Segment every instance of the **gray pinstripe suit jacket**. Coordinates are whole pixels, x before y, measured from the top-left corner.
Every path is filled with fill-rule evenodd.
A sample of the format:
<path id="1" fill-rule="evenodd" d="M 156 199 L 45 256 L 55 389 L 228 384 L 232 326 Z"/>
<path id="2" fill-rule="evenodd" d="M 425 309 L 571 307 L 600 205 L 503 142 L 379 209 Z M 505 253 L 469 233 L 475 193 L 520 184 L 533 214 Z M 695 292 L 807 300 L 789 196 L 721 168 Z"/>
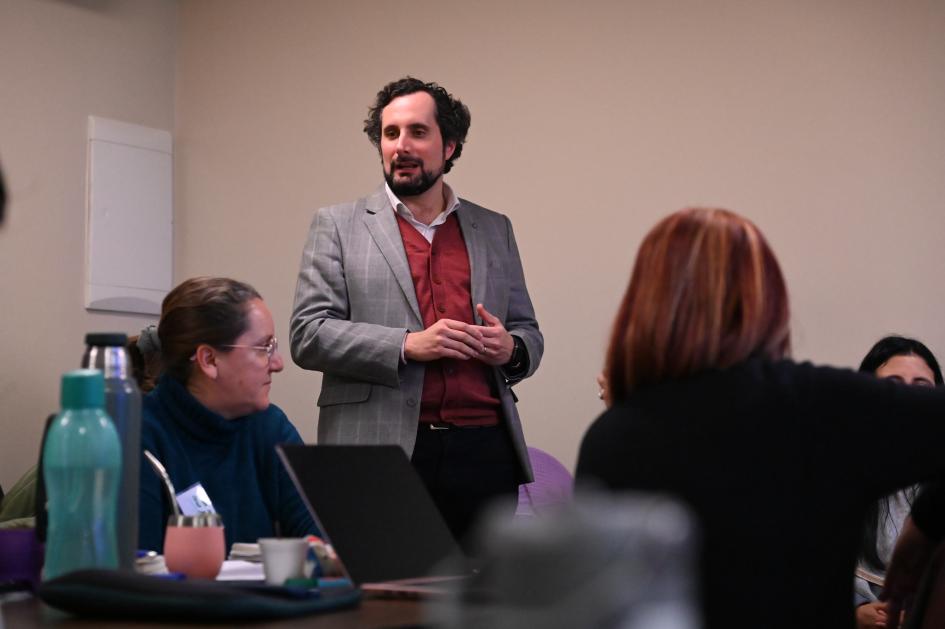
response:
<path id="1" fill-rule="evenodd" d="M 424 329 L 411 275 L 395 214 L 382 185 L 371 195 L 358 201 L 322 208 L 313 219 L 302 258 L 290 328 L 292 358 L 300 367 L 324 372 L 319 402 L 318 443 L 375 444 L 398 444 L 411 456 L 415 444 L 425 364 L 411 361 L 401 364 L 401 349 L 405 332 Z M 525 284 L 522 266 L 509 218 L 461 199 L 456 212 L 470 259 L 472 304 L 481 303 L 503 322 L 509 332 L 523 339 L 529 359 L 528 377 L 538 368 L 543 350 L 543 340 Z M 521 482 L 532 481 L 532 472 L 510 382 L 499 369 L 493 369 L 503 414 L 521 465 Z"/>

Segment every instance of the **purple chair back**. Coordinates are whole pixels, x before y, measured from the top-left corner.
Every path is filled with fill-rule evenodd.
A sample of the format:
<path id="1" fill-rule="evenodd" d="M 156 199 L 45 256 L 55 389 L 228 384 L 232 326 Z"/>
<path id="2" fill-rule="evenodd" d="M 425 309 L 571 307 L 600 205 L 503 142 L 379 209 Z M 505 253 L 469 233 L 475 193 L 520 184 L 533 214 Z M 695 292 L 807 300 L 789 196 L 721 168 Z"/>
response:
<path id="1" fill-rule="evenodd" d="M 535 480 L 531 483 L 520 485 L 518 504 L 515 516 L 538 516 L 557 505 L 569 503 L 572 499 L 573 491 L 573 476 L 560 462 L 548 453 L 533 447 L 528 447 L 529 458 L 533 469 Z"/>

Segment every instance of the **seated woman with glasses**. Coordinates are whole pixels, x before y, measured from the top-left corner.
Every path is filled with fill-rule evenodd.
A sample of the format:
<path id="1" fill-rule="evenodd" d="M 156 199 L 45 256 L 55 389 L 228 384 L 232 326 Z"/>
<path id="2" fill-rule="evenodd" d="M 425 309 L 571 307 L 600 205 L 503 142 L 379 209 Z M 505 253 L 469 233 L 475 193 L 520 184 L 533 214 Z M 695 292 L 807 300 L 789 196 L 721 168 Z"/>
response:
<path id="1" fill-rule="evenodd" d="M 670 215 L 654 227 L 641 244 L 625 296 L 615 319 L 605 370 L 609 409 L 586 431 L 575 471 L 579 482 L 594 481 L 606 489 L 666 492 L 686 502 L 701 523 L 700 585 L 705 628 L 758 627 L 777 629 L 854 627 L 853 578 L 860 529 L 868 507 L 883 495 L 945 473 L 945 388 L 910 386 L 866 374 L 791 361 L 788 293 L 777 260 L 760 231 L 745 218 L 720 209 L 689 209 Z"/>
<path id="2" fill-rule="evenodd" d="M 194 488 L 205 490 L 214 510 L 222 516 L 227 548 L 236 542 L 255 542 L 259 537 L 317 535 L 317 528 L 286 472 L 274 448 L 279 443 L 302 444 L 300 436 L 283 412 L 269 401 L 272 374 L 283 370 L 271 313 L 255 289 L 232 279 L 203 277 L 186 280 L 165 297 L 155 339 L 153 327 L 145 330 L 135 348 L 159 350 L 162 372 L 153 391 L 143 397 L 142 445 L 163 463 L 178 494 L 178 504 L 193 500 Z M 139 548 L 162 552 L 166 522 L 173 511 L 159 478 L 145 459 L 141 465 Z"/>

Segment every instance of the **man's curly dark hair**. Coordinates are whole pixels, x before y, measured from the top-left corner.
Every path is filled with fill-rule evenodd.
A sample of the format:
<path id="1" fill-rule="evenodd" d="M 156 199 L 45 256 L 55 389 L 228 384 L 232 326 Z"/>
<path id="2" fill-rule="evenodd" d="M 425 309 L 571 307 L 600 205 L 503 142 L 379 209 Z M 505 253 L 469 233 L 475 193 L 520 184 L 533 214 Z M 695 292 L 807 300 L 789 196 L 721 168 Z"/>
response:
<path id="1" fill-rule="evenodd" d="M 445 163 L 443 172 L 448 173 L 451 169 L 454 161 L 460 157 L 471 120 L 469 109 L 460 101 L 447 92 L 444 88 L 434 82 L 426 83 L 418 79 L 408 76 L 385 85 L 377 94 L 375 105 L 370 108 L 368 117 L 364 122 L 364 131 L 376 148 L 380 149 L 381 135 L 381 111 L 395 98 L 422 91 L 428 93 L 434 100 L 436 108 L 436 120 L 445 146 L 449 142 L 455 142 L 455 148 L 452 155 Z"/>

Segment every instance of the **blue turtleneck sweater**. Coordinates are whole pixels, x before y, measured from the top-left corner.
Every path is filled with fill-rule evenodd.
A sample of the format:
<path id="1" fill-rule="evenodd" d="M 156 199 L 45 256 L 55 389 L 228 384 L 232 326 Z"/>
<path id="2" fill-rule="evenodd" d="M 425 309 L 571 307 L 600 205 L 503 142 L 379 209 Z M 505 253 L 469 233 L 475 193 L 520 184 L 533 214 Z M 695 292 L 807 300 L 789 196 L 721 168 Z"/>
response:
<path id="1" fill-rule="evenodd" d="M 154 454 L 165 466 L 178 493 L 200 482 L 223 520 L 227 551 L 234 542 L 256 542 L 258 538 L 275 536 L 274 522 L 278 522 L 280 535 L 301 536 L 319 533 L 273 447 L 278 443 L 301 444 L 302 440 L 281 409 L 271 404 L 266 410 L 235 419 L 228 420 L 205 407 L 177 380 L 166 375 L 161 377 L 156 388 L 143 398 L 142 446 Z M 158 477 L 146 460 L 141 460 L 139 543 L 141 549 L 162 551 L 166 524 L 172 511 Z"/>

